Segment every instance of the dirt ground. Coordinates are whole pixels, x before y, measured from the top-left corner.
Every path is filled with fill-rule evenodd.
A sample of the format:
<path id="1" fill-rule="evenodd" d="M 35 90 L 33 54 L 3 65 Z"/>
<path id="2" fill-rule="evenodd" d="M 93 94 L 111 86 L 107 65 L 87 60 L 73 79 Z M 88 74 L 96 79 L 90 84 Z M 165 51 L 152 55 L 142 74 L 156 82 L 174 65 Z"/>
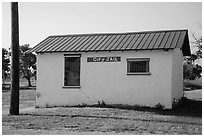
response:
<path id="1" fill-rule="evenodd" d="M 33 135 L 40 134 L 46 135 L 67 134 L 71 135 L 92 134 L 102 135 L 107 134 L 111 135 L 118 134 L 132 134 L 136 135 L 151 134 L 166 134 L 170 135 L 177 134 L 188 134 L 192 135 L 197 134 L 202 135 L 202 117 L 198 116 L 189 116 L 169 114 L 162 114 L 155 111 L 146 111 L 132 110 L 112 108 L 102 108 L 86 107 L 84 108 L 70 107 L 42 108 L 34 109 L 35 99 L 35 90 L 20 90 L 20 116 L 14 116 L 8 115 L 9 104 L 10 96 L 10 92 L 3 92 L 2 97 L 2 135 L 14 135 L 12 134 L 20 135 L 26 134 L 27 135 Z"/>
<path id="2" fill-rule="evenodd" d="M 164 116 L 156 114 L 149 112 L 143 112 L 130 110 L 126 110 L 107 108 L 51 108 L 33 110 L 29 110 L 22 112 L 20 116 L 15 116 L 3 115 L 3 134 L 138 134 L 197 134 L 201 134 L 202 125 L 201 118 L 197 118 L 178 116 Z"/>

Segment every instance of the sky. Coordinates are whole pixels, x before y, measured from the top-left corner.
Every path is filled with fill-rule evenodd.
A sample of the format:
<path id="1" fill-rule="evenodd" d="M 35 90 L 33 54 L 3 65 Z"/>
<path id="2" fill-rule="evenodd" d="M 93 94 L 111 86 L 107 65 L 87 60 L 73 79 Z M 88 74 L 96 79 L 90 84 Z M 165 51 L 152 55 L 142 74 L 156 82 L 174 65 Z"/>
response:
<path id="1" fill-rule="evenodd" d="M 51 35 L 60 35 L 84 33 L 95 33 L 114 32 L 118 33 L 123 32 L 132 32 L 176 29 L 188 29 L 189 33 L 189 37 L 190 41 L 194 40 L 191 34 L 195 34 L 198 38 L 202 36 L 202 2 L 169 2 L 171 3 L 165 2 L 164 3 L 158 2 L 144 2 L 146 3 L 138 2 L 112 2 L 114 3 L 109 2 L 105 3 L 99 2 L 95 3 L 87 2 L 80 2 L 74 3 L 68 2 L 19 2 L 19 45 L 30 44 L 31 47 L 35 46 L 47 37 Z M 11 44 L 11 14 L 10 3 L 6 2 L 2 2 L 2 47 L 9 48 Z"/>

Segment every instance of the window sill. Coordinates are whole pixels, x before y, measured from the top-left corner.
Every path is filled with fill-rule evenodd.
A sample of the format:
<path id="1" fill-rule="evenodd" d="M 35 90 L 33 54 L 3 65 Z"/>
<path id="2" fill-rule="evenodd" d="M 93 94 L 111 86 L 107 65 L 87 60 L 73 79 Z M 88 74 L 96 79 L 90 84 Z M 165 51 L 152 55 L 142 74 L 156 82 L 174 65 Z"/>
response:
<path id="1" fill-rule="evenodd" d="M 77 89 L 82 87 L 80 86 L 64 86 L 61 88 L 66 88 L 64 89 L 69 88 L 77 88 Z"/>
<path id="2" fill-rule="evenodd" d="M 149 72 L 143 72 L 139 73 L 127 73 L 127 75 L 151 75 L 151 73 Z"/>

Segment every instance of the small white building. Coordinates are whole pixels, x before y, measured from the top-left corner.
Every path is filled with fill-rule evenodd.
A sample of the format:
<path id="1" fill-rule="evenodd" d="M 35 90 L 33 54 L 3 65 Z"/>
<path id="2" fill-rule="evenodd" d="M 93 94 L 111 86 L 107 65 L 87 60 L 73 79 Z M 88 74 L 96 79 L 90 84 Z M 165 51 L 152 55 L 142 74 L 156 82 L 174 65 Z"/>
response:
<path id="1" fill-rule="evenodd" d="M 173 101 L 180 99 L 183 95 L 183 56 L 191 56 L 187 30 L 169 30 L 165 31 L 156 31 L 142 32 L 120 33 L 94 34 L 58 35 L 60 36 L 50 36 L 34 47 L 30 52 L 37 52 L 37 100 L 36 105 L 40 107 L 53 106 L 68 106 L 84 104 L 90 105 L 95 104 L 99 101 L 103 101 L 107 104 L 114 104 L 137 105 L 154 107 L 159 103 L 167 108 L 172 108 Z"/>

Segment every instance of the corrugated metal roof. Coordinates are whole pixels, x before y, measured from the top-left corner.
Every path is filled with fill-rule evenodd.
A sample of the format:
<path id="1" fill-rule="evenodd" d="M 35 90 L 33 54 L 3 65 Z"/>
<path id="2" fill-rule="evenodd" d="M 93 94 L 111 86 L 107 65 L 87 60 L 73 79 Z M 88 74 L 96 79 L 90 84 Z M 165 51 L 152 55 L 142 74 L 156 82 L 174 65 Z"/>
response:
<path id="1" fill-rule="evenodd" d="M 50 36 L 31 49 L 30 52 L 42 53 L 45 52 L 83 52 L 104 51 L 116 51 L 139 50 L 158 50 L 163 49 L 165 50 L 177 48 L 181 48 L 185 57 L 190 55 L 190 49 L 188 37 L 188 31 L 186 30 L 164 30 L 162 31 L 157 31 L 135 32 L 123 33 L 89 34 L 84 34 L 66 35 L 62 35 Z"/>

